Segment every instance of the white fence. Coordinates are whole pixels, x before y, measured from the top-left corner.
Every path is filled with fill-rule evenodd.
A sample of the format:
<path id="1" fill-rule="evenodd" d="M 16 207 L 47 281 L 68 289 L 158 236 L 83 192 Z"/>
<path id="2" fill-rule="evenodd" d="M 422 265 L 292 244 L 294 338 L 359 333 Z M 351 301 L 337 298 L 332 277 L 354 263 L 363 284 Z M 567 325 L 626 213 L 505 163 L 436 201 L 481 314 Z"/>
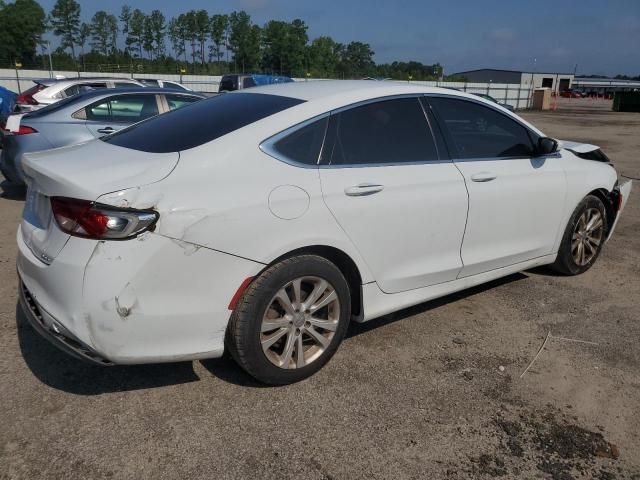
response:
<path id="1" fill-rule="evenodd" d="M 525 109 L 531 106 L 532 89 L 530 85 L 485 83 L 448 82 L 426 81 L 415 81 L 414 84 L 430 86 L 454 88 L 471 93 L 490 95 L 499 102 L 508 104 L 517 109 Z M 221 76 L 162 74 L 139 74 L 91 72 L 59 71 L 55 70 L 52 75 L 61 75 L 68 78 L 87 77 L 136 78 L 157 78 L 168 80 L 177 81 L 194 90 L 205 92 L 217 92 Z M 51 73 L 47 70 L 26 70 L 0 69 L 0 85 L 13 91 L 20 92 L 33 86 L 32 79 L 50 78 Z M 300 82 L 306 79 L 295 79 Z M 310 79 L 310 81 L 319 79 Z"/>

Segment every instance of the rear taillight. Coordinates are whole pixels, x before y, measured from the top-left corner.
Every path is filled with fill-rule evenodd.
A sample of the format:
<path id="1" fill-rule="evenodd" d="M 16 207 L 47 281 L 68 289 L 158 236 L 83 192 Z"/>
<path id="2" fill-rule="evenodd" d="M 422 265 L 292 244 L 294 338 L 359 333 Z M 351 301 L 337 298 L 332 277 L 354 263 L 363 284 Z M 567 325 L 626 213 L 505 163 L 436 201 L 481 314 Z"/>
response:
<path id="1" fill-rule="evenodd" d="M 30 88 L 18 96 L 16 100 L 16 104 L 24 104 L 37 105 L 38 101 L 33 98 L 35 94 L 46 88 L 46 86 L 41 84 L 37 84 Z"/>
<path id="2" fill-rule="evenodd" d="M 13 131 L 12 134 L 15 135 L 24 135 L 28 134 L 37 133 L 37 132 L 38 131 L 31 127 L 25 125 L 21 125 L 17 131 Z"/>
<path id="3" fill-rule="evenodd" d="M 157 212 L 149 210 L 139 210 L 124 208 L 118 208 L 89 201 L 62 197 L 51 197 L 51 204 L 54 217 L 59 228 L 67 234 L 80 237 L 104 240 L 120 240 L 132 238 L 146 231 L 153 229 L 159 217 Z"/>

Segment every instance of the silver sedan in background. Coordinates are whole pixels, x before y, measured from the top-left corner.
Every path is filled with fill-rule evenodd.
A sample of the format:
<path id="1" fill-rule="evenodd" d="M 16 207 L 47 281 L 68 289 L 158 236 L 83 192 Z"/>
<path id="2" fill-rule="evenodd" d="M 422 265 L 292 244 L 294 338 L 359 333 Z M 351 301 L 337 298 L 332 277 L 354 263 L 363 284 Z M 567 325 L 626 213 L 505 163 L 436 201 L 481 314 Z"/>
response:
<path id="1" fill-rule="evenodd" d="M 113 89 L 105 89 L 92 91 L 66 99 L 36 111 L 20 115 L 12 115 L 0 132 L 2 148 L 0 155 L 0 171 L 9 182 L 19 185 L 24 185 L 24 178 L 21 162 L 25 153 L 50 149 L 80 143 L 112 133 L 130 125 L 159 114 L 174 110 L 204 98 L 200 93 L 184 91 L 172 91 L 157 88 Z"/>

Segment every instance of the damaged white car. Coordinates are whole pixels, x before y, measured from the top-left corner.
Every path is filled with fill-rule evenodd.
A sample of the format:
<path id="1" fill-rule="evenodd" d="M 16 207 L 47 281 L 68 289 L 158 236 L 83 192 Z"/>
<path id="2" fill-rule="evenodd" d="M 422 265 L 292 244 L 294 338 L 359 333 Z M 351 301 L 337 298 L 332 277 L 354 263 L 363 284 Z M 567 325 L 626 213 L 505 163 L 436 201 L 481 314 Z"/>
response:
<path id="1" fill-rule="evenodd" d="M 27 316 L 38 331 L 70 354 L 100 364 L 130 364 L 220 357 L 227 348 L 238 363 L 259 381 L 278 385 L 298 381 L 318 371 L 335 353 L 351 321 L 360 322 L 545 263 L 568 275 L 583 273 L 593 265 L 614 228 L 632 185 L 619 183 L 614 167 L 597 147 L 553 140 L 514 114 L 479 97 L 455 91 L 389 82 L 325 82 L 288 83 L 221 95 L 141 123 L 117 133 L 86 144 L 26 155 L 24 163 L 29 192 L 18 234 L 20 295 Z"/>

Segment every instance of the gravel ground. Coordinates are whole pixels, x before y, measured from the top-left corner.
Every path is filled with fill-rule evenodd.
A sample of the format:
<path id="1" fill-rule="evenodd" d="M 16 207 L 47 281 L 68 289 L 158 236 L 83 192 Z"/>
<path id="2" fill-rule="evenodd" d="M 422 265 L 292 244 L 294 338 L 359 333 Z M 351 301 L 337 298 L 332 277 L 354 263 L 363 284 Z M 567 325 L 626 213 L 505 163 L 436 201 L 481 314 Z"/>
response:
<path id="1" fill-rule="evenodd" d="M 551 478 L 640 479 L 640 310 L 640 193 L 635 189 L 616 233 L 593 269 L 577 278 L 558 277 L 543 269 L 524 272 L 484 286 L 421 305 L 363 325 L 352 325 L 347 339 L 328 366 L 306 382 L 279 388 L 261 388 L 227 359 L 150 366 L 99 368 L 85 365 L 58 352 L 30 328 L 16 303 L 15 232 L 23 203 L 20 193 L 5 187 L 0 206 L 0 479 L 64 479 L 287 478 L 328 479 Z M 639 178 L 640 114 L 612 113 L 608 102 L 572 98 L 561 102 L 558 111 L 522 114 L 552 136 L 603 145 L 621 173 Z M 550 332 L 546 347 L 523 379 L 519 378 Z"/>

